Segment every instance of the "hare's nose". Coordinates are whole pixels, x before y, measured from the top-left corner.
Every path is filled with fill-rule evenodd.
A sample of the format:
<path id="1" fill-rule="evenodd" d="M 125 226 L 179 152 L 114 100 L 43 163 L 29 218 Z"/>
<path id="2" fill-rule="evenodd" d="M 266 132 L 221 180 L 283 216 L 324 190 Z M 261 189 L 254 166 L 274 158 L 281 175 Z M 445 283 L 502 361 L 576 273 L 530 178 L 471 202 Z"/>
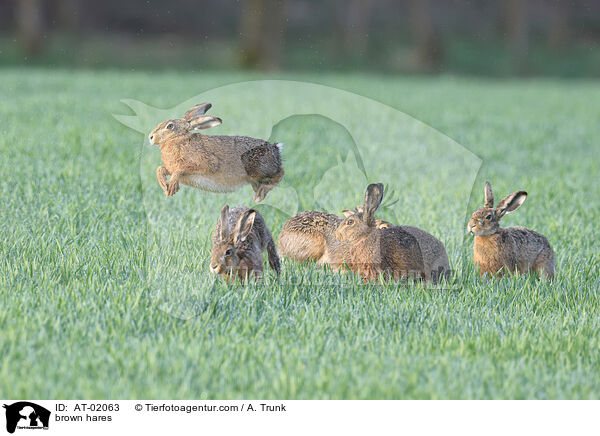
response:
<path id="1" fill-rule="evenodd" d="M 211 264 L 210 266 L 211 272 L 216 273 L 217 273 L 218 265 Z"/>
<path id="2" fill-rule="evenodd" d="M 154 138 L 154 135 L 153 134 L 149 136 L 150 142 L 152 142 Z"/>

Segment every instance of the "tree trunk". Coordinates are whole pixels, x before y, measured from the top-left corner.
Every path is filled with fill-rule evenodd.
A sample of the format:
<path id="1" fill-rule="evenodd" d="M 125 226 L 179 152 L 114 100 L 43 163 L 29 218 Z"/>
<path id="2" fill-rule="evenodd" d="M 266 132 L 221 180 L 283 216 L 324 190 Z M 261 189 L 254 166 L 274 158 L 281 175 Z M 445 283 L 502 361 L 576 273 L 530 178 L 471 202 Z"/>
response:
<path id="1" fill-rule="evenodd" d="M 513 64 L 514 69 L 521 74 L 527 71 L 528 67 L 529 34 L 528 21 L 527 0 L 505 0 L 506 14 L 506 30 L 508 39 L 509 49 Z"/>
<path id="2" fill-rule="evenodd" d="M 372 0 L 353 0 L 343 3 L 346 10 L 344 15 L 345 19 L 343 34 L 343 49 L 346 54 L 354 57 L 364 55 L 367 49 L 369 28 L 370 21 L 373 3 Z"/>
<path id="3" fill-rule="evenodd" d="M 80 9 L 80 0 L 55 0 L 54 2 L 55 14 L 58 26 L 63 30 L 74 31 L 78 30 L 81 10 Z"/>
<path id="4" fill-rule="evenodd" d="M 258 63 L 261 53 L 261 44 L 260 44 L 262 24 L 264 18 L 265 0 L 245 0 L 241 21 L 241 31 L 242 45 L 241 62 L 244 67 L 255 67 Z"/>
<path id="5" fill-rule="evenodd" d="M 548 42 L 549 46 L 555 51 L 563 51 L 568 44 L 569 36 L 569 7 L 562 1 L 558 1 L 553 5 L 551 7 L 551 16 L 549 25 Z"/>
<path id="6" fill-rule="evenodd" d="M 415 63 L 418 70 L 425 71 L 433 71 L 439 69 L 443 57 L 443 53 L 441 40 L 433 22 L 430 7 L 429 0 L 411 0 L 410 5 L 411 28 L 415 45 Z"/>
<path id="7" fill-rule="evenodd" d="M 245 67 L 251 68 L 274 69 L 279 65 L 284 41 L 285 25 L 285 0 L 246 0 L 241 22 L 241 33 L 242 43 L 241 64 Z"/>
<path id="8" fill-rule="evenodd" d="M 25 54 L 31 56 L 38 54 L 42 48 L 44 24 L 42 5 L 42 0 L 19 0 L 17 4 L 16 13 L 16 20 L 20 44 Z"/>
<path id="9" fill-rule="evenodd" d="M 270 70 L 278 68 L 280 61 L 284 43 L 285 27 L 286 16 L 285 11 L 285 0 L 270 0 L 268 9 L 266 25 L 263 34 L 264 55 L 259 67 L 263 69 Z"/>

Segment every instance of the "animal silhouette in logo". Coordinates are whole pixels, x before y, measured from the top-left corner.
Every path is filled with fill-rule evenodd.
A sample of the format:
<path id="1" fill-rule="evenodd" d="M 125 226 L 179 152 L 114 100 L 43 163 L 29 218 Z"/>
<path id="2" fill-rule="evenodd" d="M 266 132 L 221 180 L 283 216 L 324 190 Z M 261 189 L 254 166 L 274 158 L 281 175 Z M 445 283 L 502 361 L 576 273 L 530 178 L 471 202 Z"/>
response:
<path id="1" fill-rule="evenodd" d="M 43 407 L 31 402 L 22 401 L 7 405 L 2 405 L 6 410 L 6 428 L 9 433 L 14 433 L 17 427 L 44 428 L 48 428 L 49 425 L 50 411 Z"/>

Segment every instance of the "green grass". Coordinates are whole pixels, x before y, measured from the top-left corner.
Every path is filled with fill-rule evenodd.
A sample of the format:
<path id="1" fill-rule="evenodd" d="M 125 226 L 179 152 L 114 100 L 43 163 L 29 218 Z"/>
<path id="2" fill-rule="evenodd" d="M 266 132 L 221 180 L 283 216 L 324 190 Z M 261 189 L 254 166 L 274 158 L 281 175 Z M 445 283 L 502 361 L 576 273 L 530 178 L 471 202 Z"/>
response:
<path id="1" fill-rule="evenodd" d="M 600 135 L 600 85 L 594 81 L 511 81 L 347 75 L 296 75 L 283 78 L 317 82 L 368 96 L 418 118 L 469 149 L 483 160 L 472 191 L 445 183 L 452 174 L 402 190 L 412 169 L 400 170 L 402 181 L 392 218 L 425 227 L 445 240 L 457 274 L 446 290 L 399 285 L 364 285 L 350 278 L 315 285 L 288 279 L 292 276 L 331 277 L 315 268 L 284 264 L 284 281 L 232 288 L 220 282 L 204 286 L 209 231 L 223 202 L 250 198 L 247 188 L 228 197 L 184 188 L 169 201 L 160 195 L 151 173 L 159 155 L 142 144 L 144 136 L 118 123 L 111 114 L 128 112 L 118 100 L 128 97 L 167 109 L 219 85 L 260 77 L 233 73 L 207 74 L 62 71 L 9 69 L 0 71 L 1 166 L 0 196 L 0 397 L 17 398 L 533 398 L 599 398 L 600 386 L 600 283 L 597 223 L 600 217 L 598 142 Z M 521 210 L 506 218 L 506 225 L 525 225 L 546 235 L 555 249 L 558 264 L 556 281 L 551 284 L 526 277 L 480 281 L 470 259 L 471 240 L 462 233 L 468 212 L 480 205 L 484 180 L 491 179 L 498 197 L 521 188 L 531 193 Z M 345 144 L 351 141 L 344 130 L 327 119 L 298 117 L 278 124 L 272 135 L 285 138 L 289 179 L 281 190 L 306 182 L 320 161 L 314 157 L 323 148 L 323 137 Z M 180 281 L 185 296 L 184 319 L 164 312 L 155 284 Z M 286 216 L 264 206 L 261 210 L 276 235 Z M 381 174 L 368 148 L 362 150 L 371 182 Z M 238 109 L 214 100 L 216 116 Z M 348 188 L 343 201 L 359 202 L 355 191 Z M 306 147 L 306 159 L 293 155 L 296 147 Z M 244 108 L 248 116 L 260 121 L 261 114 Z M 374 133 L 384 139 L 395 127 Z M 446 141 L 442 136 L 429 132 L 428 139 Z M 310 205 L 310 196 L 298 202 Z"/>

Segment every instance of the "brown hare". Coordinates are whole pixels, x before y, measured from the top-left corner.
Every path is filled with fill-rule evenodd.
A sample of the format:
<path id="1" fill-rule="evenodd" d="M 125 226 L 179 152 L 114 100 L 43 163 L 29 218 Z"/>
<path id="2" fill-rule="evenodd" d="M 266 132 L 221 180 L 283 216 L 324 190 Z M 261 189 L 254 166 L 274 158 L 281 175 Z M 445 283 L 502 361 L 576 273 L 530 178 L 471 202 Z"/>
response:
<path id="1" fill-rule="evenodd" d="M 179 190 L 179 183 L 212 192 L 232 192 L 247 184 L 251 185 L 255 193 L 254 200 L 258 202 L 262 201 L 270 190 L 280 182 L 284 174 L 281 157 L 281 144 L 271 144 L 263 140 L 241 136 L 230 136 L 204 135 L 193 130 L 210 128 L 221 124 L 221 119 L 204 114 L 211 107 L 211 103 L 203 103 L 195 106 L 186 112 L 182 118 L 168 120 L 161 123 L 150 133 L 149 138 L 151 144 L 159 146 L 161 150 L 161 158 L 164 165 L 157 168 L 157 176 L 159 184 L 167 196 L 172 196 Z"/>
<path id="2" fill-rule="evenodd" d="M 278 250 L 282 256 L 298 262 L 314 261 L 320 264 L 332 264 L 335 249 L 339 244 L 335 237 L 335 231 L 344 218 L 333 214 L 319 211 L 303 211 L 289 219 L 284 225 L 279 235 L 278 242 Z M 390 223 L 382 220 L 376 219 L 377 228 L 391 227 Z M 345 214 L 354 211 L 344 210 Z"/>
<path id="3" fill-rule="evenodd" d="M 433 283 L 437 283 L 442 278 L 448 278 L 450 274 L 449 260 L 443 243 L 437 238 L 425 231 L 419 228 L 411 226 L 402 225 L 398 227 L 414 236 L 416 238 L 422 253 L 425 270 L 426 278 Z M 353 210 L 344 209 L 343 213 L 347 217 L 354 215 L 360 216 L 363 212 L 363 206 L 358 206 Z M 377 228 L 389 228 L 394 226 L 392 224 L 383 220 L 375 219 Z"/>
<path id="4" fill-rule="evenodd" d="M 385 279 L 398 280 L 402 278 L 426 278 L 422 254 L 417 239 L 411 234 L 399 227 L 391 227 L 377 228 L 374 214 L 381 203 L 383 198 L 383 187 L 381 183 L 371 184 L 367 187 L 362 213 L 349 216 L 339 224 L 335 234 L 337 240 L 343 246 L 335 253 L 342 258 L 333 259 L 335 262 L 347 265 L 351 271 L 360 275 L 366 280 L 373 280 L 381 276 Z"/>
<path id="5" fill-rule="evenodd" d="M 516 210 L 522 205 L 528 195 L 526 191 L 517 191 L 503 198 L 494 209 L 494 202 L 492 189 L 490 183 L 485 182 L 485 206 L 473 212 L 466 230 L 474 235 L 474 261 L 479 266 L 480 274 L 502 275 L 506 272 L 512 273 L 516 272 L 523 273 L 534 271 L 551 280 L 554 278 L 555 260 L 554 253 L 547 239 L 542 235 L 532 230 L 522 227 L 514 227 L 500 228 L 499 221 L 503 216 Z"/>
<path id="6" fill-rule="evenodd" d="M 342 218 L 329 213 L 317 211 L 304 211 L 289 219 L 284 225 L 279 235 L 278 242 L 278 249 L 282 256 L 299 262 L 310 260 L 314 261 L 320 264 L 327 264 L 330 260 L 331 245 L 335 243 L 335 231 L 340 223 L 342 222 Z"/>
<path id="7" fill-rule="evenodd" d="M 262 277 L 263 267 L 263 257 L 262 253 L 266 248 L 270 267 L 278 274 L 280 273 L 280 263 L 275 244 L 262 216 L 257 211 L 244 207 L 236 207 L 231 209 L 226 205 L 221 209 L 221 214 L 212 236 L 213 242 L 210 267 L 211 272 L 218 274 L 233 281 L 236 276 L 242 281 L 251 276 L 258 278 Z"/>

